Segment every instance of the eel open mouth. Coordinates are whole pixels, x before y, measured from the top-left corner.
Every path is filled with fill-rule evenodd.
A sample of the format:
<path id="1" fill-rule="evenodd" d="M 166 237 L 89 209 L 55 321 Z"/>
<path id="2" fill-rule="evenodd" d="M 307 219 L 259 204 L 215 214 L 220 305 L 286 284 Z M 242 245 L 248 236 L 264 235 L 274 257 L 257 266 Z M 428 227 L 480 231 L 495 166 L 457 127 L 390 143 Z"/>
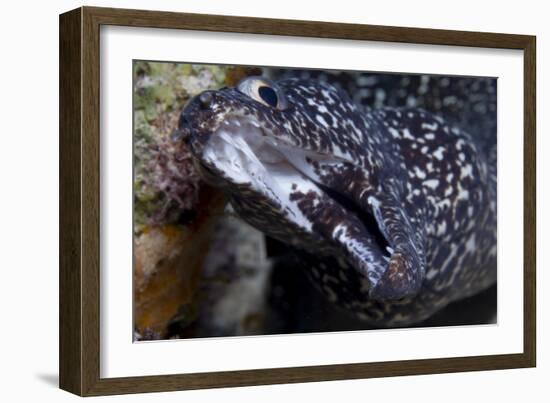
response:
<path id="1" fill-rule="evenodd" d="M 384 222 L 375 198 L 366 208 L 358 205 L 347 195 L 335 190 L 323 181 L 322 170 L 336 168 L 341 173 L 349 163 L 333 156 L 299 148 L 267 131 L 254 118 L 233 116 L 225 119 L 209 137 L 199 157 L 201 164 L 210 174 L 214 173 L 222 177 L 228 187 L 235 185 L 233 196 L 238 197 L 243 186 L 278 205 L 289 222 L 310 233 L 317 233 L 334 248 L 326 253 L 337 251 L 353 266 L 368 277 L 372 288 L 386 270 L 393 250 L 388 239 Z M 269 233 L 269 228 L 258 228 L 263 231 Z M 318 254 L 324 251 L 311 251 Z"/>

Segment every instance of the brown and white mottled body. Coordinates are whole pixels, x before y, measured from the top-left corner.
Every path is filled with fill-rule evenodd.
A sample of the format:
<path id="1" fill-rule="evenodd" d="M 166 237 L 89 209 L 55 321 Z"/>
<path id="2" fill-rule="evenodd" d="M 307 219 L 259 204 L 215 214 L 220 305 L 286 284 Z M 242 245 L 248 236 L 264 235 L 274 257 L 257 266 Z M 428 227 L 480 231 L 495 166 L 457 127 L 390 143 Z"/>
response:
<path id="1" fill-rule="evenodd" d="M 189 145 L 205 179 L 227 192 L 237 213 L 255 227 L 302 252 L 312 279 L 320 290 L 336 303 L 376 326 L 397 326 L 419 322 L 453 301 L 479 292 L 496 282 L 496 172 L 470 136 L 438 117 L 416 108 L 389 108 L 365 110 L 352 102 L 346 94 L 332 86 L 314 81 L 287 79 L 275 83 L 257 77 L 244 80 L 238 87 L 205 92 L 192 100 L 182 113 L 178 133 Z"/>

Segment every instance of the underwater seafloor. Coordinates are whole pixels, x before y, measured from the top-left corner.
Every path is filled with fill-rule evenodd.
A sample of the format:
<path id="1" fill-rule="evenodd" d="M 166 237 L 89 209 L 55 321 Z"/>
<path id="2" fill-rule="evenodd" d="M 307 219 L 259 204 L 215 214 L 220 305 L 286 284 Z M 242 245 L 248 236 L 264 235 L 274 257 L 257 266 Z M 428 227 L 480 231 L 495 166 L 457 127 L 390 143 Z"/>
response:
<path id="1" fill-rule="evenodd" d="M 310 283 L 293 254 L 277 241 L 270 239 L 238 218 L 227 205 L 224 195 L 201 181 L 183 144 L 171 142 L 170 134 L 176 129 L 180 111 L 193 96 L 205 90 L 234 85 L 245 76 L 265 74 L 271 77 L 306 75 L 325 80 L 335 80 L 348 91 L 360 82 L 355 101 L 370 106 L 421 106 L 435 113 L 453 112 L 452 94 L 440 93 L 446 89 L 439 87 L 430 92 L 430 76 L 311 71 L 137 61 L 134 65 L 134 270 L 133 275 L 134 297 L 134 341 L 147 340 L 360 330 L 372 328 L 330 303 Z M 410 327 L 466 325 L 496 323 L 496 285 L 479 294 L 451 304 L 426 321 Z M 456 114 L 456 123 L 464 127 L 492 124 L 482 119 L 471 120 L 476 114 L 497 113 L 487 109 L 496 96 L 487 88 L 486 94 L 473 104 L 474 112 L 467 114 L 469 121 Z M 380 90 L 399 77 L 399 88 L 394 91 Z M 479 79 L 478 92 L 483 94 L 487 79 Z"/>

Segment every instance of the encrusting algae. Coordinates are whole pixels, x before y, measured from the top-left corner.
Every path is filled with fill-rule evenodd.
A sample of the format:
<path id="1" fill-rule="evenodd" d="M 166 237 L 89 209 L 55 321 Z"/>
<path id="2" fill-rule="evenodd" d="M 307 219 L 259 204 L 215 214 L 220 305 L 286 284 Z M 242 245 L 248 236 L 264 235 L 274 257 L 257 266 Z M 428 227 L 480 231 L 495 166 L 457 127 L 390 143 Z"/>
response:
<path id="1" fill-rule="evenodd" d="M 226 202 L 223 194 L 201 182 L 191 160 L 191 156 L 184 143 L 171 141 L 170 136 L 177 124 L 180 111 L 193 96 L 207 89 L 216 89 L 224 85 L 232 85 L 246 75 L 258 73 L 257 69 L 238 68 L 231 67 L 138 61 L 134 63 L 134 289 L 134 323 L 136 340 L 164 338 L 168 336 L 170 326 L 182 327 L 195 320 L 194 313 L 199 309 L 198 290 L 204 262 L 208 254 L 213 230 L 222 215 Z"/>

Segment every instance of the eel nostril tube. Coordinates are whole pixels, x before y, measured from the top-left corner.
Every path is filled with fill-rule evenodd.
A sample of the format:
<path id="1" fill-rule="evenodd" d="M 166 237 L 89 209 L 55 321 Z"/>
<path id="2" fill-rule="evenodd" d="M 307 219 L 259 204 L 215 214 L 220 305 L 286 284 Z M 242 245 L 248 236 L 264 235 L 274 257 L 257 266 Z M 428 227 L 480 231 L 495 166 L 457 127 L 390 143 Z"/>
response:
<path id="1" fill-rule="evenodd" d="M 212 93 L 211 91 L 205 91 L 199 95 L 199 100 L 202 108 L 203 107 L 208 107 L 210 104 L 213 98 Z"/>

